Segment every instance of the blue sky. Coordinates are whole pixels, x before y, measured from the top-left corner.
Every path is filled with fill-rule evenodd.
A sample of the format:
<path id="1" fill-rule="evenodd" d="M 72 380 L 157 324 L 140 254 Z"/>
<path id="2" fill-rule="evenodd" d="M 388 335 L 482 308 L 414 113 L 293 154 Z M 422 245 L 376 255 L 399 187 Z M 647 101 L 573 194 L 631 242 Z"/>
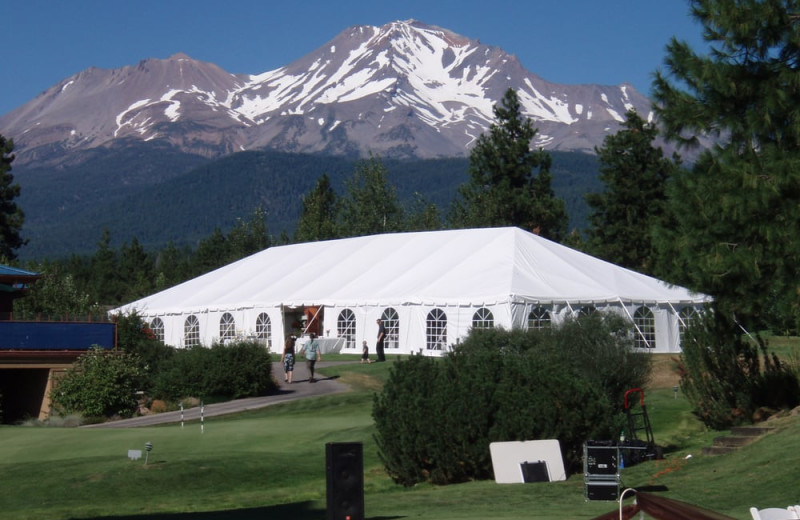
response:
<path id="1" fill-rule="evenodd" d="M 198 60 L 214 63 L 231 73 L 256 74 L 279 68 L 320 47 L 351 25 L 377 25 L 413 18 L 501 48 L 517 57 L 525 68 L 549 81 L 566 84 L 594 83 L 614 86 L 627 81 L 648 96 L 653 72 L 662 66 L 665 46 L 673 35 L 700 49 L 702 28 L 690 17 L 688 3 L 683 0 L 402 0 L 389 2 L 382 0 L 291 0 L 279 2 L 268 0 L 17 0 L 3 5 L 2 56 L 0 60 L 0 116 L 18 107 L 56 83 L 89 67 L 118 68 L 149 58 L 166 58 L 181 51 Z"/>

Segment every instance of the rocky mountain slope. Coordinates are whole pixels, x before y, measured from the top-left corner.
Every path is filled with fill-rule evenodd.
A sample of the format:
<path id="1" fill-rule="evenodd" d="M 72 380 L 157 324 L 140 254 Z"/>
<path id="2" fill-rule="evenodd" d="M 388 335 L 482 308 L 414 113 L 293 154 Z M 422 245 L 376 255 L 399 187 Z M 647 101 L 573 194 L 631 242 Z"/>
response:
<path id="1" fill-rule="evenodd" d="M 390 23 L 380 27 L 354 25 L 309 55 L 278 69 L 254 75 L 237 75 L 179 53 L 166 59 L 147 59 L 137 65 L 111 70 L 90 68 L 62 81 L 26 104 L 0 118 L 0 133 L 15 140 L 17 159 L 15 164 L 60 165 L 84 159 L 86 150 L 112 147 L 133 141 L 161 142 L 182 152 L 213 158 L 244 150 L 270 149 L 280 151 L 355 156 L 372 153 L 389 158 L 465 157 L 474 141 L 494 120 L 493 109 L 508 88 L 516 89 L 525 112 L 539 130 L 535 144 L 550 150 L 591 152 L 609 134 L 617 131 L 627 109 L 635 109 L 645 118 L 651 117 L 649 101 L 631 86 L 563 85 L 553 84 L 524 69 L 516 58 L 503 50 L 434 26 L 411 20 Z"/>

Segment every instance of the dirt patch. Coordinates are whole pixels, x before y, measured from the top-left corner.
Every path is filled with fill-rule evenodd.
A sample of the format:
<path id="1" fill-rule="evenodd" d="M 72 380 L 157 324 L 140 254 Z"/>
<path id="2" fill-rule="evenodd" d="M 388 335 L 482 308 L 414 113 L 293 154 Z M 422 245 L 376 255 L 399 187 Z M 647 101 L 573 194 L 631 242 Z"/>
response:
<path id="1" fill-rule="evenodd" d="M 342 375 L 339 381 L 351 387 L 356 388 L 378 391 L 382 390 L 383 384 L 377 377 L 361 373 L 348 372 Z"/>
<path id="2" fill-rule="evenodd" d="M 649 383 L 649 388 L 653 389 L 660 388 L 670 388 L 679 385 L 680 377 L 677 371 L 677 367 L 676 360 L 678 356 L 674 354 L 652 354 L 652 371 Z"/>

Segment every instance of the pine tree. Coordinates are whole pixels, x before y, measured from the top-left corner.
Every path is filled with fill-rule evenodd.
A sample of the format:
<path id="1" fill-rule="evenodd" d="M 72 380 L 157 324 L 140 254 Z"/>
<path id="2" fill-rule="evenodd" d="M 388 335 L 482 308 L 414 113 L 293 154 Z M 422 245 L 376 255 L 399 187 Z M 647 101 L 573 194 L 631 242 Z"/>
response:
<path id="1" fill-rule="evenodd" d="M 652 146 L 659 132 L 654 124 L 648 123 L 633 111 L 628 111 L 622 130 L 606 137 L 602 147 L 595 149 L 599 157 L 600 171 L 599 179 L 605 184 L 605 192 L 587 194 L 585 198 L 590 208 L 589 248 L 591 253 L 616 264 L 645 273 L 651 274 L 655 262 L 651 228 L 664 219 L 666 199 L 665 190 L 668 181 L 681 162 L 675 157 L 671 160 L 665 158 L 661 149 Z"/>
<path id="2" fill-rule="evenodd" d="M 407 212 L 407 216 L 405 228 L 408 231 L 432 231 L 442 229 L 442 218 L 438 207 L 433 202 L 428 202 L 422 194 L 415 192 L 413 201 L 410 208 Z"/>
<path id="3" fill-rule="evenodd" d="M 269 247 L 271 242 L 269 237 L 266 219 L 266 213 L 262 206 L 258 206 L 247 220 L 238 218 L 235 226 L 228 234 L 228 239 L 230 250 L 229 262 L 235 261 L 263 250 Z"/>
<path id="4" fill-rule="evenodd" d="M 14 183 L 14 177 L 10 172 L 14 157 L 13 153 L 14 145 L 12 139 L 7 139 L 0 134 L 0 260 L 9 261 L 17 258 L 16 250 L 26 244 L 27 240 L 23 239 L 20 234 L 24 220 L 24 214 L 14 201 L 20 194 L 21 189 L 18 183 Z"/>
<path id="5" fill-rule="evenodd" d="M 154 289 L 153 262 L 151 257 L 135 236 L 129 244 L 125 243 L 121 246 L 119 256 L 119 276 L 124 286 L 124 291 L 121 295 L 121 302 L 131 301 L 148 295 Z"/>
<path id="6" fill-rule="evenodd" d="M 340 236 L 345 237 L 361 236 L 384 233 L 401 231 L 404 225 L 403 218 L 403 212 L 398 201 L 395 188 L 388 181 L 386 168 L 380 160 L 374 157 L 360 161 L 356 166 L 353 176 L 346 180 L 346 195 L 340 199 L 339 218 Z"/>
<path id="7" fill-rule="evenodd" d="M 89 292 L 94 304 L 104 305 L 122 303 L 125 292 L 125 283 L 120 276 L 120 267 L 118 255 L 110 246 L 110 232 L 106 227 L 103 231 L 102 237 L 97 245 L 97 250 L 90 260 L 90 269 Z"/>
<path id="8" fill-rule="evenodd" d="M 537 132 L 530 119 L 522 115 L 520 102 L 514 89 L 508 89 L 500 104 L 493 109 L 497 122 L 491 125 L 488 134 L 481 135 L 471 153 L 469 170 L 470 180 L 459 188 L 460 199 L 455 202 L 449 220 L 452 227 L 476 227 L 517 226 L 556 241 L 562 240 L 566 234 L 568 218 L 563 200 L 556 198 L 551 186 L 552 176 L 549 170 L 552 160 L 551 155 L 542 150 L 531 150 L 531 143 Z"/>
<path id="9" fill-rule="evenodd" d="M 303 196 L 301 214 L 298 221 L 298 225 L 294 237 L 294 242 L 308 242 L 338 238 L 336 219 L 338 201 L 327 174 L 322 174 L 318 180 L 312 192 L 307 195 Z"/>
<path id="10" fill-rule="evenodd" d="M 673 261 L 663 272 L 672 280 L 714 296 L 720 311 L 735 314 L 740 323 L 752 329 L 768 325 L 797 329 L 800 312 L 800 140 L 800 2 L 793 0 L 692 0 L 692 15 L 701 23 L 711 52 L 700 56 L 685 43 L 673 39 L 667 48 L 666 71 L 657 72 L 653 90 L 658 114 L 668 138 L 691 144 L 706 136 L 716 137 L 720 144 L 702 154 L 690 171 L 678 173 L 669 187 L 669 206 L 676 228 L 661 227 L 658 234 L 659 256 Z"/>
<path id="11" fill-rule="evenodd" d="M 220 229 L 216 228 L 212 234 L 200 241 L 196 250 L 192 256 L 190 262 L 190 277 L 198 276 L 207 273 L 224 265 L 229 261 L 231 248 L 229 241 Z"/>
<path id="12" fill-rule="evenodd" d="M 187 279 L 189 271 L 189 253 L 178 249 L 171 240 L 167 246 L 163 248 L 155 255 L 154 268 L 155 272 L 154 287 L 155 291 L 160 291 L 177 284 Z"/>

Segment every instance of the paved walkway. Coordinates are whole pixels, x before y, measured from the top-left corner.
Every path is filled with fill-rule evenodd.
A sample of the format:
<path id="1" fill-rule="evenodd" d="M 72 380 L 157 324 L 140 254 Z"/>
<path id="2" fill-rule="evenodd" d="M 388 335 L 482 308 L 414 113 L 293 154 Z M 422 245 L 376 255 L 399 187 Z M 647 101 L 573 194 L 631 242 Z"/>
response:
<path id="1" fill-rule="evenodd" d="M 295 363 L 293 384 L 289 385 L 283 381 L 283 365 L 277 361 L 272 364 L 272 373 L 279 386 L 278 392 L 268 396 L 248 398 L 219 403 L 205 405 L 202 411 L 204 418 L 257 409 L 276 404 L 309 397 L 333 394 L 346 391 L 350 388 L 332 378 L 327 378 L 319 371 L 329 366 L 355 362 L 317 362 L 316 382 L 310 384 L 309 375 L 304 360 Z M 181 422 L 181 411 L 172 411 L 97 424 L 88 425 L 84 428 L 127 428 Z M 200 420 L 202 410 L 198 407 L 188 408 L 183 411 L 183 421 L 189 421 Z"/>

